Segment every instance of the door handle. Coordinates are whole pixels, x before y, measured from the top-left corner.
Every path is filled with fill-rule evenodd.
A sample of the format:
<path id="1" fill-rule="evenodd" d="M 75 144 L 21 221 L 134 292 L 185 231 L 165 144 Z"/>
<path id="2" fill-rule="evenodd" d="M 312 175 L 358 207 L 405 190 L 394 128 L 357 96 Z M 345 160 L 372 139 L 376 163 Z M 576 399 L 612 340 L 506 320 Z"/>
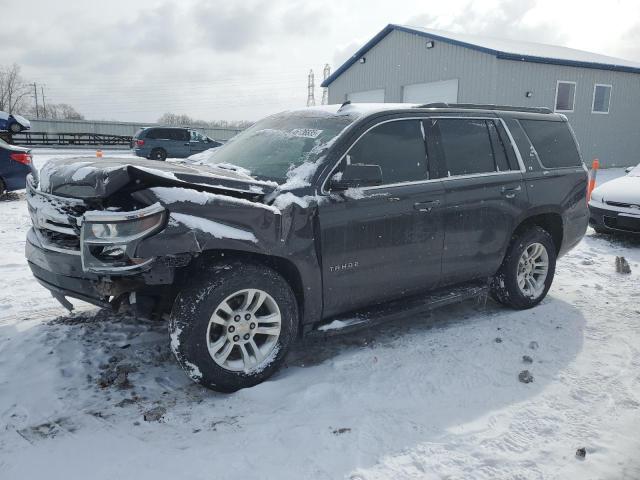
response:
<path id="1" fill-rule="evenodd" d="M 190 146 L 190 143 L 184 143 L 184 146 Z"/>
<path id="2" fill-rule="evenodd" d="M 522 190 L 522 187 L 519 185 L 515 187 L 502 187 L 501 190 L 502 195 L 510 199 L 515 197 L 517 193 L 518 192 Z"/>
<path id="3" fill-rule="evenodd" d="M 424 212 L 429 212 L 435 207 L 439 206 L 440 204 L 440 200 L 431 200 L 433 201 L 418 202 L 414 203 L 414 209 Z"/>

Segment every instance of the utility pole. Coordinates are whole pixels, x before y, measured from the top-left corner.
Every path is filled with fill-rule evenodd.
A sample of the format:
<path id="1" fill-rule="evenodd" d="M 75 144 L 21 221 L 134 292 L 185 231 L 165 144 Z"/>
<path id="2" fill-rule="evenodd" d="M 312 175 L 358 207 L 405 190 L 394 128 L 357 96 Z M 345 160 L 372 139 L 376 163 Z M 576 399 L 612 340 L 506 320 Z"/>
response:
<path id="1" fill-rule="evenodd" d="M 327 105 L 328 103 L 328 89 L 327 87 L 323 87 L 321 104 L 323 105 Z M 331 70 L 329 64 L 325 64 L 323 71 L 323 81 L 326 81 L 327 79 L 330 75 Z"/>
<path id="2" fill-rule="evenodd" d="M 41 84 L 41 89 L 43 108 L 43 118 L 47 118 L 46 108 L 45 97 L 43 87 Z"/>
<path id="3" fill-rule="evenodd" d="M 37 86 L 35 81 L 33 84 L 34 89 L 34 93 L 36 110 L 36 118 L 39 118 L 38 99 L 37 90 Z"/>
<path id="4" fill-rule="evenodd" d="M 314 92 L 315 85 L 314 80 L 314 74 L 313 69 L 311 69 L 308 76 L 308 90 L 307 107 L 316 105 L 315 101 Z"/>

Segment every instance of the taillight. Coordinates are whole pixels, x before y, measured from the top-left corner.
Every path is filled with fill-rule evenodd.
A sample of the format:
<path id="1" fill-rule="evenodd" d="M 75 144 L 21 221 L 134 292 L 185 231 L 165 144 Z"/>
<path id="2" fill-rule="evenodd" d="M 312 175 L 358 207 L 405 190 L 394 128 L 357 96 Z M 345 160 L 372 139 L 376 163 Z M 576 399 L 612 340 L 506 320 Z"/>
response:
<path id="1" fill-rule="evenodd" d="M 140 139 L 136 139 L 135 141 L 135 145 L 138 147 L 142 147 L 144 144 L 145 143 L 144 140 Z"/>
<path id="2" fill-rule="evenodd" d="M 11 153 L 10 155 L 10 159 L 16 161 L 25 165 L 30 165 L 31 163 L 32 156 L 28 153 Z"/>

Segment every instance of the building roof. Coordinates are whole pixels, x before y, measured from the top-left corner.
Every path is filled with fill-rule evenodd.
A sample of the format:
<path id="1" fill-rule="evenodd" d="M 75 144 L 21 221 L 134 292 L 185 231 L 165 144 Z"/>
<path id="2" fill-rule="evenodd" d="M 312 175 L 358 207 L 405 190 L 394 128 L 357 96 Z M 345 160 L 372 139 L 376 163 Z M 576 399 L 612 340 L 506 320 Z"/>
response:
<path id="1" fill-rule="evenodd" d="M 394 30 L 416 34 L 431 39 L 493 55 L 501 59 L 568 66 L 617 71 L 632 73 L 640 73 L 640 63 L 618 58 L 570 48 L 566 47 L 473 35 L 404 25 L 389 24 L 361 48 L 322 83 L 322 87 L 326 87 L 378 43 Z"/>

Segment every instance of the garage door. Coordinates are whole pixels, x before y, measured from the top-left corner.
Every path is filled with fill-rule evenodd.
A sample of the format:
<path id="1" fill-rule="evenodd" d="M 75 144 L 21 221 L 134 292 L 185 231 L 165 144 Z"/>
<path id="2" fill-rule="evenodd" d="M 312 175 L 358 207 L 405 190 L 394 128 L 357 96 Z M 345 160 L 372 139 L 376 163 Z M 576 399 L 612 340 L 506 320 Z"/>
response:
<path id="1" fill-rule="evenodd" d="M 384 89 L 378 89 L 376 90 L 362 91 L 358 92 L 354 92 L 347 94 L 347 99 L 353 103 L 384 103 Z"/>
<path id="2" fill-rule="evenodd" d="M 403 88 L 403 102 L 410 103 L 419 103 L 421 104 L 439 102 L 445 102 L 456 103 L 458 98 L 458 79 L 452 79 L 443 81 L 405 85 Z"/>

